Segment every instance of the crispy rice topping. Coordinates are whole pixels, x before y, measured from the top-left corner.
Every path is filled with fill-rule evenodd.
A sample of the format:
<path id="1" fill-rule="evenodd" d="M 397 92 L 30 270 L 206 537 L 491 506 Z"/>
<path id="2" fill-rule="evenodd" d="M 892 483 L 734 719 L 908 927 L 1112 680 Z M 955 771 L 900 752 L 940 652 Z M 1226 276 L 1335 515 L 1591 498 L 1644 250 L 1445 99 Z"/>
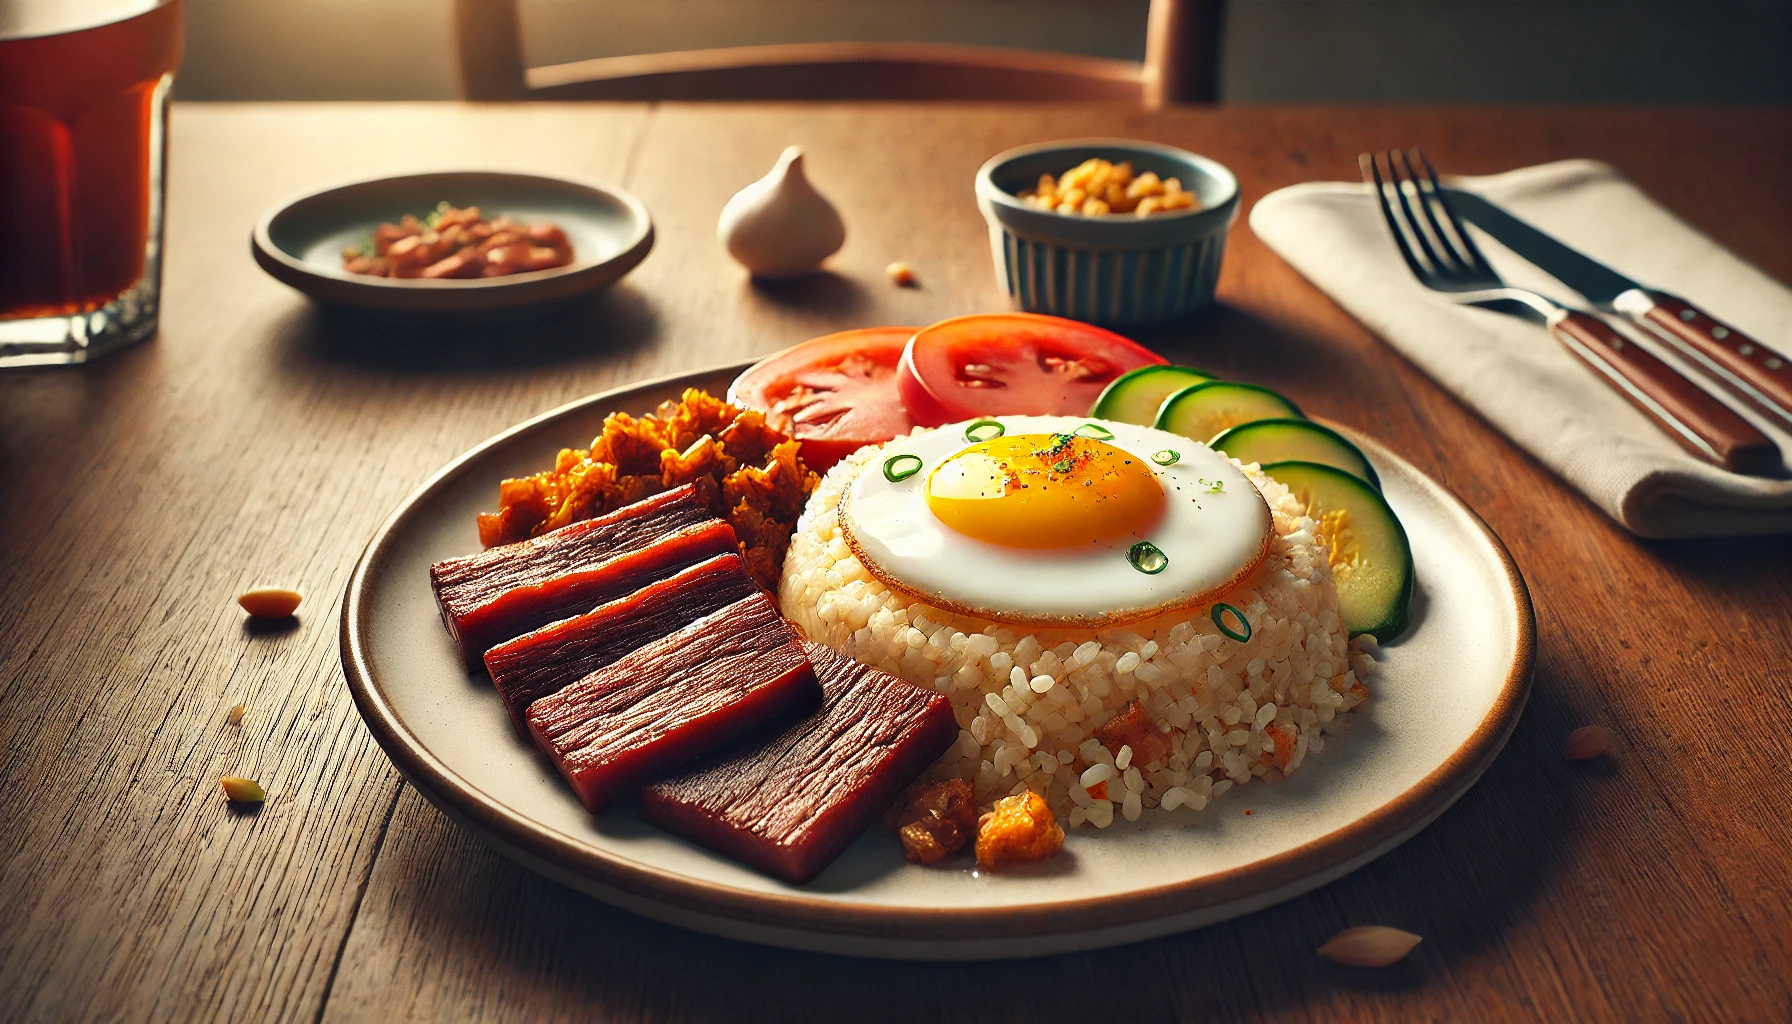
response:
<path id="1" fill-rule="evenodd" d="M 794 524 L 818 478 L 800 459 L 798 442 L 767 425 L 760 411 L 740 409 L 697 389 L 687 389 L 679 401 L 663 403 L 655 412 L 638 418 L 620 412 L 610 415 L 588 449 L 562 449 L 552 469 L 501 483 L 498 511 L 478 515 L 480 541 L 487 547 L 527 539 L 607 512 L 684 483 L 695 482 L 715 510 L 735 527 L 746 563 L 759 584 L 774 593 Z"/>

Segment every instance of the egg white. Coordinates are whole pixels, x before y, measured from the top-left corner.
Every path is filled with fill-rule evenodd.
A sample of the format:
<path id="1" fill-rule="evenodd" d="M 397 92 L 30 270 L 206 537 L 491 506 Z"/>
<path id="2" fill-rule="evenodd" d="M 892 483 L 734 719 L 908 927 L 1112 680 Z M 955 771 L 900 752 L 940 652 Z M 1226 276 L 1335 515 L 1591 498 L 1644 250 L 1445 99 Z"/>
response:
<path id="1" fill-rule="evenodd" d="M 1107 443 L 1124 450 L 1153 472 L 1166 496 L 1162 516 L 1143 533 L 1070 550 L 1008 547 L 974 539 L 945 526 L 927 506 L 925 487 L 932 470 L 974 442 L 964 436 L 970 420 L 893 440 L 866 463 L 843 496 L 839 507 L 842 531 L 849 546 L 871 574 L 890 586 L 939 607 L 1002 622 L 1032 625 L 1092 626 L 1136 619 L 1214 599 L 1252 574 L 1266 557 L 1273 524 L 1265 499 L 1230 459 L 1195 441 L 1151 428 L 1102 420 L 1053 416 L 996 416 L 1008 435 L 1070 432 L 1094 422 L 1114 433 Z M 1129 561 L 1127 551 L 1140 540 L 1154 544 L 1168 559 L 1162 572 L 1147 575 Z M 905 454 L 919 457 L 922 469 L 900 481 L 888 481 L 883 469 L 890 458 Z M 1152 453 L 1174 450 L 1180 459 L 1168 466 L 1155 464 Z"/>

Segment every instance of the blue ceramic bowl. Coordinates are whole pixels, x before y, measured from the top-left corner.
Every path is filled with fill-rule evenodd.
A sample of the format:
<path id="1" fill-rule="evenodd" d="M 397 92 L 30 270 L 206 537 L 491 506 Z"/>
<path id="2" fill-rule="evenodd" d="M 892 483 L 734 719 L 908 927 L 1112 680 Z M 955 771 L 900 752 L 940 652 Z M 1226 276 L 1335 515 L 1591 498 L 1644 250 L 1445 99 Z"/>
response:
<path id="1" fill-rule="evenodd" d="M 1216 162 L 1170 146 L 1118 139 L 1086 139 L 1030 145 L 1006 151 L 987 161 L 976 175 L 976 198 L 988 224 L 997 278 L 1020 309 L 1107 325 L 1146 324 L 1180 319 L 1212 303 L 1228 232 L 1239 211 L 1238 185 L 1231 171 Z M 1163 178 L 1175 177 L 1200 200 L 1200 208 L 1140 218 L 1132 215 L 1081 216 L 1036 209 L 1025 204 L 1017 194 L 1034 188 L 1042 174 L 1059 175 L 1092 157 L 1131 162 L 1136 172 L 1153 171 Z"/>

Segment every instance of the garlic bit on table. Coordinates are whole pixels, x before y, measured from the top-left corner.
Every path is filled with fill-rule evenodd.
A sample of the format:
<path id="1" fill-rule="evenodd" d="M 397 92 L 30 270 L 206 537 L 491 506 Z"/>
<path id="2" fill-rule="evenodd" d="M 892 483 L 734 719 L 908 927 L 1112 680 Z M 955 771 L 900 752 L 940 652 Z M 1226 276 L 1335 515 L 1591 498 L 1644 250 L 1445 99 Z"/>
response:
<path id="1" fill-rule="evenodd" d="M 725 205 L 718 223 L 718 237 L 729 253 L 755 277 L 770 278 L 792 277 L 817 271 L 824 260 L 838 250 L 845 240 L 845 227 L 837 210 L 808 180 L 800 147 L 789 146 L 769 174 L 737 192 Z"/>

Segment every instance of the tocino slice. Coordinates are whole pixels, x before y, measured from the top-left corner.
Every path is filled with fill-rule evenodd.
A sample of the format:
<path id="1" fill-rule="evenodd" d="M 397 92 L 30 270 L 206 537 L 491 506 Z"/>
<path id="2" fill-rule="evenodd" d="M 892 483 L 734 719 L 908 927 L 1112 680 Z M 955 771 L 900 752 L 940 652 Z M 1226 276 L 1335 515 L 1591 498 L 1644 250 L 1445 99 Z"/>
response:
<path id="1" fill-rule="evenodd" d="M 821 707 L 768 742 L 750 741 L 694 770 L 651 785 L 643 792 L 641 810 L 648 821 L 794 884 L 813 878 L 887 808 L 897 793 L 955 742 L 959 731 L 948 698 L 850 659 L 820 644 L 804 643 L 825 696 Z"/>
<path id="2" fill-rule="evenodd" d="M 483 659 L 520 735 L 529 736 L 526 713 L 530 704 L 705 616 L 759 591 L 739 554 L 731 553 L 714 557 L 582 615 L 556 622 L 493 647 Z"/>
<path id="3" fill-rule="evenodd" d="M 733 529 L 715 515 L 693 485 L 683 485 L 597 518 L 573 524 L 531 539 L 431 565 L 431 579 L 446 625 L 470 668 L 479 669 L 486 650 L 544 625 L 585 612 L 713 556 L 739 549 Z"/>
<path id="4" fill-rule="evenodd" d="M 635 793 L 641 786 L 758 729 L 790 721 L 813 707 L 821 694 L 801 642 L 764 593 L 759 591 L 636 651 L 553 694 L 534 701 L 525 715 L 536 744 L 551 758 L 585 806 L 593 812 Z"/>

